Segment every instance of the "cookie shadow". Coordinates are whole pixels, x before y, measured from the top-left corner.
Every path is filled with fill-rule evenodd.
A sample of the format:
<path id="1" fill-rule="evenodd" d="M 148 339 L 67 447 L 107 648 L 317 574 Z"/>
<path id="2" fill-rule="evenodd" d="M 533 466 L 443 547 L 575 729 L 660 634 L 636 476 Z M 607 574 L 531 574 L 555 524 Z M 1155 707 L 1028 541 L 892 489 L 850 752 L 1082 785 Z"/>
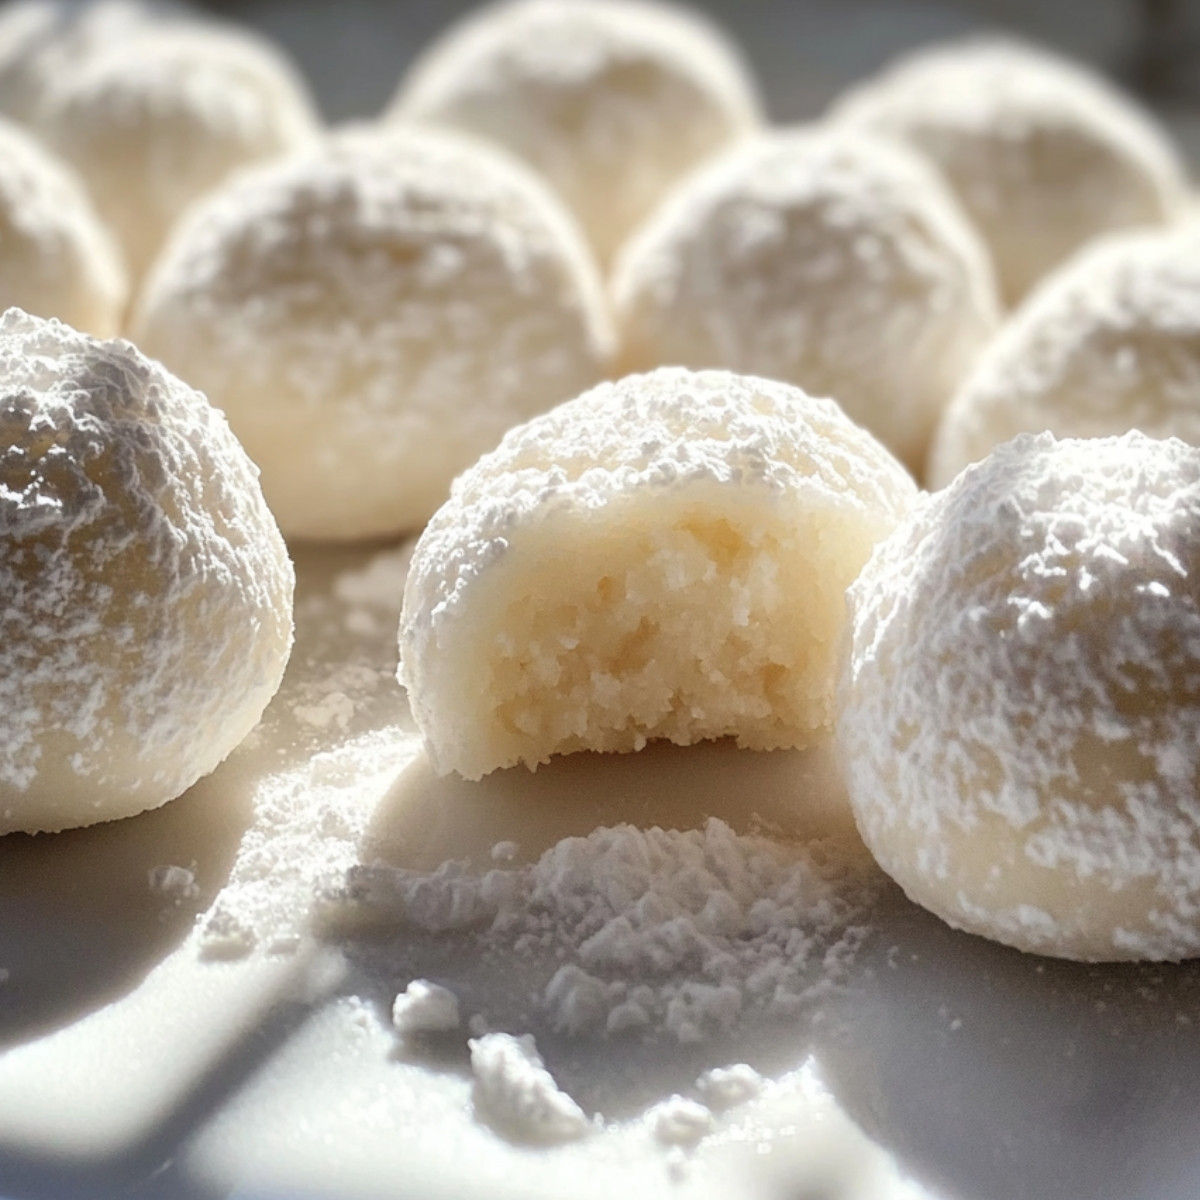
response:
<path id="1" fill-rule="evenodd" d="M 228 878 L 243 835 L 251 821 L 254 776 L 242 758 L 234 758 L 164 807 L 133 817 L 53 834 L 7 834 L 0 842 L 0 1049 L 49 1033 L 128 993 L 185 938 Z"/>
<path id="2" fill-rule="evenodd" d="M 1200 1194 L 1200 1165 L 1193 1150 L 1200 1132 L 1200 1113 L 1185 1101 L 1200 1070 L 1200 961 L 1177 964 L 1083 964 L 1030 955 L 952 929 L 892 888 L 870 918 L 875 934 L 855 967 L 856 978 L 818 1050 L 823 1078 L 848 1113 L 911 1172 L 949 1194 L 988 1200 L 1050 1196 L 1083 1200 L 1116 1194 L 1133 1200 Z"/>

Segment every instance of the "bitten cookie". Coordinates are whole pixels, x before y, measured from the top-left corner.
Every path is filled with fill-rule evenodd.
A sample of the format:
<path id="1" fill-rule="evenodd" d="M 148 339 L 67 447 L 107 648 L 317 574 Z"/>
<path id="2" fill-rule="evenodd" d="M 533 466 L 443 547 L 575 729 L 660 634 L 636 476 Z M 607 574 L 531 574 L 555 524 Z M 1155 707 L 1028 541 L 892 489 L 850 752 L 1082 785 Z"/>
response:
<path id="1" fill-rule="evenodd" d="M 631 751 L 656 738 L 683 744 L 728 736 L 756 750 L 804 745 L 830 724 L 837 641 L 844 619 L 844 593 L 877 541 L 895 525 L 917 495 L 914 483 L 892 455 L 829 400 L 817 400 L 786 384 L 724 373 L 668 369 L 604 384 L 520 427 L 459 478 L 414 550 L 400 626 L 401 677 L 436 770 L 475 779 L 499 767 L 536 764 L 575 750 Z"/>

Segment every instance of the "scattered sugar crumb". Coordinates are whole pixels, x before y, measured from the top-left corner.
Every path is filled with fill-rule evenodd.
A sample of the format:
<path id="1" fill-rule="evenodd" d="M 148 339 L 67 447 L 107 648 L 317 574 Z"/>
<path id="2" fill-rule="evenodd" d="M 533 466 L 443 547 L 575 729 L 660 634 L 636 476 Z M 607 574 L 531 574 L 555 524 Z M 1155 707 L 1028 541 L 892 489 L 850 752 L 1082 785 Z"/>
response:
<path id="1" fill-rule="evenodd" d="M 519 852 L 519 845 L 512 841 L 502 841 L 497 843 L 491 848 L 490 855 L 493 861 L 502 862 L 509 862 L 515 859 Z"/>
<path id="2" fill-rule="evenodd" d="M 148 870 L 148 882 L 151 891 L 169 899 L 176 905 L 199 898 L 200 892 L 193 870 L 177 865 L 159 865 Z"/>
<path id="3" fill-rule="evenodd" d="M 392 1021 L 396 1030 L 403 1036 L 454 1031 L 459 1028 L 461 1021 L 458 998 L 450 989 L 423 979 L 416 979 L 409 983 L 405 991 L 396 997 L 392 1010 Z"/>
<path id="4" fill-rule="evenodd" d="M 665 1146 L 691 1146 L 696 1144 L 712 1131 L 714 1124 L 713 1112 L 704 1105 L 676 1094 L 652 1107 L 647 1114 L 657 1141 Z"/>
<path id="5" fill-rule="evenodd" d="M 713 1068 L 703 1073 L 697 1080 L 697 1087 L 710 1109 L 723 1111 L 751 1100 L 762 1091 L 764 1080 L 760 1074 L 747 1064 L 743 1063 L 724 1067 Z"/>
<path id="6" fill-rule="evenodd" d="M 246 957 L 254 948 L 259 941 L 253 929 L 227 908 L 219 906 L 212 911 L 203 927 L 202 936 L 202 954 L 206 959 L 231 960 Z"/>
<path id="7" fill-rule="evenodd" d="M 475 1079 L 475 1095 L 478 1108 L 521 1140 L 544 1143 L 570 1141 L 582 1137 L 589 1128 L 589 1120 L 577 1103 L 559 1087 L 541 1059 L 531 1034 L 518 1037 L 505 1033 L 490 1033 L 469 1042 L 472 1071 Z"/>

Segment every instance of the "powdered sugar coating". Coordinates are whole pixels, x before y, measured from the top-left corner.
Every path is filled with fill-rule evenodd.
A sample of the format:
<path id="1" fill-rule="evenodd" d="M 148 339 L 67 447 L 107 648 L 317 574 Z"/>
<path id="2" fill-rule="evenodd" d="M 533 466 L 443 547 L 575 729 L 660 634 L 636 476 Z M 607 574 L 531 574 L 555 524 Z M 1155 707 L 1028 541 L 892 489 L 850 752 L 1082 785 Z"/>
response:
<path id="1" fill-rule="evenodd" d="M 882 139 L 839 130 L 801 129 L 772 133 L 732 149 L 682 183 L 624 248 L 613 271 L 612 290 L 625 370 L 644 370 L 663 363 L 723 368 L 794 382 L 814 394 L 832 396 L 901 458 L 918 469 L 941 410 L 999 323 L 999 304 L 987 251 L 936 173 L 919 156 Z"/>
<path id="2" fill-rule="evenodd" d="M 1190 224 L 1174 229 L 1114 235 L 1082 251 L 1031 294 L 993 344 L 983 354 L 946 411 L 932 447 L 928 477 L 932 486 L 942 486 L 965 466 L 984 457 L 992 447 L 1024 432 L 1050 431 L 1059 437 L 1113 437 L 1134 428 L 1154 437 L 1174 436 L 1200 445 L 1200 225 Z"/>
<path id="3" fill-rule="evenodd" d="M 897 137 L 927 154 L 943 172 L 993 251 L 1002 292 L 1010 304 L 1018 301 L 1035 282 L 1087 240 L 1110 230 L 1165 222 L 1181 214 L 1186 202 L 1186 171 L 1175 149 L 1151 118 L 1099 76 L 1044 51 L 1005 39 L 982 38 L 936 46 L 903 58 L 878 77 L 855 88 L 834 107 L 833 120 Z"/>
<path id="4" fill-rule="evenodd" d="M 341 134 L 307 154 L 248 173 L 195 209 L 181 226 L 147 286 L 132 324 L 136 341 L 220 405 L 263 473 L 263 487 L 285 533 L 347 539 L 418 527 L 444 500 L 452 477 L 494 444 L 509 426 L 580 392 L 604 374 L 612 335 L 598 279 L 577 231 L 561 207 L 532 173 L 485 147 L 444 134 L 380 130 Z"/>
<path id="5" fill-rule="evenodd" d="M 500 446 L 459 477 L 414 549 L 400 626 L 401 676 L 435 768 L 473 778 L 519 761 L 531 766 L 576 749 L 635 750 L 654 737 L 683 744 L 727 735 L 754 749 L 801 745 L 826 726 L 830 715 L 834 643 L 842 620 L 843 594 L 877 540 L 894 526 L 916 495 L 911 478 L 888 452 L 829 400 L 815 400 L 787 384 L 725 373 L 666 369 L 602 385 L 508 433 Z"/>
<path id="6" fill-rule="evenodd" d="M 493 5 L 454 26 L 422 56 L 403 83 L 390 113 L 397 119 L 439 123 L 494 140 L 544 174 L 579 218 L 602 262 L 608 261 L 628 234 L 687 170 L 706 157 L 760 125 L 756 88 L 737 52 L 722 33 L 696 13 L 642 0 L 518 0 Z"/>
<path id="7" fill-rule="evenodd" d="M 0 612 L 0 832 L 57 830 L 130 815 L 169 801 L 215 767 L 253 727 L 280 682 L 291 644 L 292 565 L 257 485 L 255 470 L 219 415 L 197 394 L 123 342 L 99 343 L 56 323 L 11 310 L 0 320 L 0 589 L 6 601 Z"/>
<path id="8" fill-rule="evenodd" d="M 109 234 L 101 224 L 79 179 L 20 129 L 0 119 L 0 311 L 14 306 L 43 317 L 55 317 L 74 327 L 102 338 L 116 334 L 123 317 L 128 288 L 125 272 Z"/>
<path id="9" fill-rule="evenodd" d="M 138 28 L 133 36 L 111 40 L 79 61 L 74 70 L 56 72 L 38 115 L 38 131 L 84 178 L 100 213 L 116 234 L 133 275 L 140 278 L 154 259 L 171 227 L 193 201 L 242 167 L 303 147 L 317 135 L 316 117 L 303 82 L 278 49 L 248 32 L 197 23 L 165 22 Z"/>
<path id="10" fill-rule="evenodd" d="M 1050 435 L 1020 436 L 925 501 L 877 551 L 850 592 L 852 641 L 839 690 L 838 748 L 860 831 L 880 863 L 914 899 L 958 927 L 1031 951 L 1084 960 L 1179 959 L 1200 953 L 1200 570 L 1200 451 L 1176 440 L 1156 441 L 1134 432 L 1120 438 L 1058 442 Z"/>

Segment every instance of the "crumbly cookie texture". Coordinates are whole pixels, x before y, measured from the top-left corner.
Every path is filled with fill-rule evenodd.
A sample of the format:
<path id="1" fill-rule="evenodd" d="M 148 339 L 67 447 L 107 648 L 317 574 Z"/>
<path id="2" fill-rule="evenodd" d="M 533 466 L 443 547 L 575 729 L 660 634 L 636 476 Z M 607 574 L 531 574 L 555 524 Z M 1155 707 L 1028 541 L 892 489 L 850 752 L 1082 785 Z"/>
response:
<path id="1" fill-rule="evenodd" d="M 220 406 L 262 472 L 266 496 L 287 535 L 342 539 L 388 534 L 419 527 L 446 498 L 452 477 L 497 443 L 506 429 L 577 394 L 604 375 L 613 337 L 599 277 L 576 227 L 548 189 L 527 169 L 484 145 L 434 131 L 380 130 L 346 132 L 301 155 L 251 171 L 189 212 L 147 284 L 132 324 L 134 340 Z"/>
<path id="2" fill-rule="evenodd" d="M 1025 432 L 1049 431 L 1060 437 L 1117 436 L 1133 428 L 1156 437 L 1174 436 L 1200 446 L 1200 225 L 1193 223 L 1175 229 L 1115 234 L 1082 251 L 1035 290 L 977 362 L 946 411 L 933 442 L 927 476 L 932 487 L 944 486 L 966 465 L 982 458 L 995 446 Z"/>
<path id="3" fill-rule="evenodd" d="M 62 325 L 10 309 L 0 320 L 0 591 L 6 599 L 0 611 L 0 833 L 52 831 L 109 820 L 160 806 L 216 767 L 253 727 L 280 683 L 291 645 L 293 571 L 282 539 L 262 498 L 254 468 L 222 418 L 205 400 L 125 342 L 97 342 Z"/>
<path id="4" fill-rule="evenodd" d="M 191 203 L 242 167 L 303 148 L 318 135 L 316 114 L 300 76 L 274 45 L 240 29 L 188 22 L 158 22 L 140 27 L 124 38 L 113 38 L 80 59 L 72 71 L 55 72 L 37 116 L 37 130 L 82 176 L 102 217 L 115 233 L 134 278 L 144 275 L 174 224 Z"/>
<path id="5" fill-rule="evenodd" d="M 1181 215 L 1188 201 L 1187 173 L 1177 152 L 1151 117 L 1100 77 L 1079 65 L 1009 39 L 979 38 L 920 50 L 848 93 L 831 112 L 835 121 L 897 137 L 928 155 L 943 172 L 992 249 L 1004 298 L 1014 305 L 1034 283 L 1086 241 L 1110 230 L 1167 222 Z"/>
<path id="6" fill-rule="evenodd" d="M 891 530 L 915 499 L 916 487 L 898 461 L 831 401 L 813 399 L 791 385 L 725 373 L 665 369 L 600 386 L 509 433 L 500 446 L 457 479 L 449 500 L 431 520 L 414 551 L 400 624 L 401 678 L 436 770 L 473 778 L 521 762 L 530 767 L 575 750 L 632 751 L 654 738 L 683 744 L 730 735 L 747 748 L 802 746 L 828 727 L 845 592 L 877 540 Z"/>
<path id="7" fill-rule="evenodd" d="M 625 370 L 646 370 L 661 364 L 717 367 L 794 382 L 814 394 L 831 396 L 913 468 L 923 468 L 929 438 L 945 404 L 999 324 L 1000 308 L 988 252 L 939 176 L 921 157 L 896 143 L 852 131 L 813 128 L 777 132 L 748 141 L 720 156 L 680 185 L 625 247 L 614 268 L 611 287 Z"/>
<path id="8" fill-rule="evenodd" d="M 51 317 L 101 338 L 116 334 L 123 319 L 128 292 L 127 276 L 114 243 L 99 219 L 79 178 L 18 127 L 0 118 L 0 311 L 14 306 L 43 317 Z"/>
<path id="9" fill-rule="evenodd" d="M 1159 441 L 1132 432 L 1120 438 L 1056 441 L 1050 434 L 1019 436 L 922 503 L 876 551 L 849 593 L 851 638 L 838 693 L 837 744 L 860 832 L 883 868 L 917 901 L 955 926 L 1027 950 L 1076 960 L 1179 959 L 1200 954 L 1200 452 L 1175 439 Z"/>
<path id="10" fill-rule="evenodd" d="M 756 88 L 739 54 L 723 33 L 695 13 L 645 0 L 518 0 L 491 6 L 455 25 L 423 55 L 402 83 L 389 115 L 396 119 L 438 123 L 493 140 L 544 174 L 580 220 L 600 260 L 606 264 L 630 232 L 690 167 L 762 124 Z"/>

